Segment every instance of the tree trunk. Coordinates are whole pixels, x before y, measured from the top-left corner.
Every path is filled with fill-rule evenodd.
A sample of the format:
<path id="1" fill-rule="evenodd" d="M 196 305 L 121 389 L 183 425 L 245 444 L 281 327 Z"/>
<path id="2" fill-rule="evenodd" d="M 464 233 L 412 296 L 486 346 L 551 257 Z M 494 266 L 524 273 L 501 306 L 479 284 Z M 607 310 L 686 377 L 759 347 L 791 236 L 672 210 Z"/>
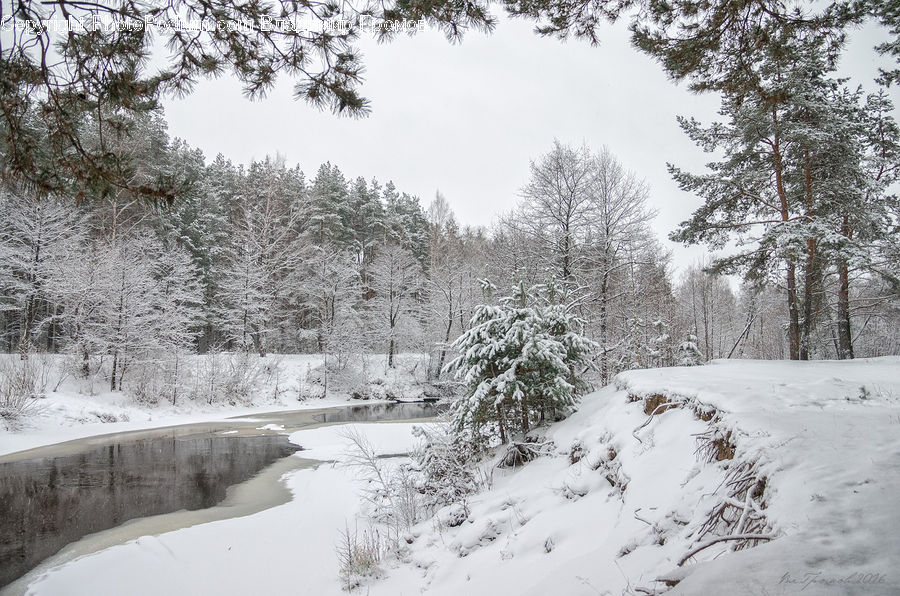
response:
<path id="1" fill-rule="evenodd" d="M 788 260 L 787 265 L 787 297 L 789 316 L 789 328 L 788 332 L 789 346 L 790 360 L 799 360 L 800 337 L 799 318 L 799 311 L 797 301 L 797 295 L 795 265 L 792 260 Z"/>
<path id="2" fill-rule="evenodd" d="M 814 308 L 816 279 L 816 241 L 810 237 L 807 241 L 807 248 L 808 252 L 803 275 L 804 287 L 804 292 L 803 315 L 801 327 L 801 337 L 799 355 L 799 360 L 809 360 L 811 351 L 810 346 L 812 330 L 815 326 L 815 312 Z"/>
<path id="3" fill-rule="evenodd" d="M 839 282 L 837 310 L 838 346 L 838 359 L 853 359 L 854 355 L 852 342 L 850 312 L 849 295 L 849 267 L 845 259 L 840 259 L 838 265 Z"/>
<path id="4" fill-rule="evenodd" d="M 50 321 L 48 327 L 46 343 L 46 350 L 51 353 L 56 353 L 56 341 L 55 339 L 57 331 L 57 327 L 56 318 L 58 313 L 58 309 L 56 305 L 53 305 L 51 313 L 48 306 L 48 311 Z"/>
<path id="5" fill-rule="evenodd" d="M 501 404 L 497 403 L 496 408 L 500 438 L 503 444 L 507 443 L 507 440 Z"/>
<path id="6" fill-rule="evenodd" d="M 789 316 L 789 329 L 788 333 L 790 360 L 799 360 L 799 349 L 800 341 L 798 301 L 796 283 L 796 269 L 793 257 L 789 255 L 786 259 L 787 263 L 787 296 Z M 790 210 L 786 190 L 784 185 L 783 164 L 780 147 L 780 138 L 776 132 L 774 139 L 773 149 L 774 170 L 776 182 L 776 189 L 779 197 L 781 221 L 790 221 Z M 779 130 L 779 123 L 777 105 L 772 104 L 772 119 L 775 129 Z"/>
<path id="7" fill-rule="evenodd" d="M 453 319 L 453 311 L 451 307 L 448 314 L 448 323 L 445 334 L 443 345 L 441 350 L 437 369 L 439 378 L 442 371 L 446 356 L 447 347 L 452 329 Z"/>
<path id="8" fill-rule="evenodd" d="M 816 239 L 811 237 L 806 239 L 807 247 L 807 256 L 803 275 L 804 289 L 803 317 L 801 327 L 801 336 L 799 356 L 799 360 L 809 360 L 810 354 L 810 344 L 812 331 L 815 325 L 814 294 L 816 279 L 815 269 L 817 264 L 817 254 Z M 808 147 L 804 152 L 806 217 L 812 218 L 816 215 L 813 202 L 813 193 L 811 160 Z"/>
<path id="9" fill-rule="evenodd" d="M 608 266 L 604 263 L 605 269 L 601 286 L 601 294 L 599 318 L 600 320 L 600 336 L 601 356 L 600 369 L 601 383 L 604 385 L 608 384 L 609 380 L 608 333 L 608 286 L 609 270 Z"/>
<path id="10" fill-rule="evenodd" d="M 523 437 L 528 433 L 529 429 L 529 412 L 527 398 L 523 395 L 521 402 L 521 429 Z"/>
<path id="11" fill-rule="evenodd" d="M 176 405 L 178 385 L 178 371 L 179 361 L 177 351 L 175 354 L 174 366 L 173 379 L 173 395 L 172 402 L 173 406 Z"/>
<path id="12" fill-rule="evenodd" d="M 110 383 L 110 391 L 116 391 L 117 379 L 118 353 L 114 351 L 112 364 L 111 368 Z"/>

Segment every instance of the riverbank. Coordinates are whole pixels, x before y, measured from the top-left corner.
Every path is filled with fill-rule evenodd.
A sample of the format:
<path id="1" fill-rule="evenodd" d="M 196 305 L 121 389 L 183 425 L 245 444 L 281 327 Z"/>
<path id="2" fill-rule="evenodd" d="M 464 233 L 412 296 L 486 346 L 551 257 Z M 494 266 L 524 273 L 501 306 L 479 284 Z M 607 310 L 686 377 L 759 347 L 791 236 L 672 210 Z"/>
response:
<path id="1" fill-rule="evenodd" d="M 16 589 L 3 591 L 3 595 L 22 593 L 33 595 L 110 595 L 127 593 L 132 596 L 166 594 L 198 594 L 283 593 L 316 595 L 341 593 L 335 549 L 342 529 L 368 523 L 362 514 L 359 496 L 360 482 L 357 469 L 342 463 L 349 444 L 344 434 L 349 431 L 363 433 L 380 455 L 404 453 L 412 449 L 416 441 L 410 423 L 378 423 L 321 427 L 292 433 L 290 439 L 305 449 L 291 458 L 304 461 L 319 460 L 315 467 L 295 469 L 282 475 L 281 481 L 291 494 L 289 502 L 250 515 L 194 525 L 157 535 L 145 535 L 103 550 L 84 555 L 58 566 L 46 567 L 29 576 Z M 207 515 L 201 511 L 186 514 L 187 518 Z M 141 522 L 155 527 L 163 522 L 151 520 Z M 72 554 L 84 552 L 84 547 L 77 547 Z"/>
<path id="2" fill-rule="evenodd" d="M 272 412 L 347 406 L 365 403 L 390 403 L 401 397 L 411 400 L 421 398 L 427 384 L 424 373 L 423 356 L 414 354 L 398 356 L 397 368 L 387 369 L 384 355 L 367 355 L 367 383 L 357 378 L 361 373 L 351 367 L 341 379 L 331 378 L 329 390 L 324 390 L 322 368 L 324 357 L 320 354 L 307 355 L 270 355 L 258 361 L 269 371 L 256 377 L 251 395 L 244 399 L 192 399 L 183 394 L 174 404 L 164 400 L 150 403 L 136 399 L 127 392 L 102 390 L 102 384 L 95 379 L 88 380 L 75 378 L 65 372 L 65 356 L 37 356 L 49 360 L 44 385 L 47 389 L 37 397 L 29 399 L 25 413 L 12 423 L 0 418 L 0 458 L 5 455 L 38 447 L 87 437 L 177 425 L 221 422 L 230 418 Z M 386 394 L 379 399 L 362 400 L 353 397 L 353 388 L 368 384 L 390 388 L 390 400 Z M 0 359 L 15 361 L 18 355 L 0 354 Z"/>

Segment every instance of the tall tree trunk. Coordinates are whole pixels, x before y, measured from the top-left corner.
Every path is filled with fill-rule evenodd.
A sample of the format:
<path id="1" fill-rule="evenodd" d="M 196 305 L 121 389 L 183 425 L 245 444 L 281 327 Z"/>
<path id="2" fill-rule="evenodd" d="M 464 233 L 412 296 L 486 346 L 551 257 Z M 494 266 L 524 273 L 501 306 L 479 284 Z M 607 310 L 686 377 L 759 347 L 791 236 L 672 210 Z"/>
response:
<path id="1" fill-rule="evenodd" d="M 529 407 L 527 397 L 523 395 L 521 401 L 521 429 L 523 437 L 528 433 L 529 429 Z"/>
<path id="2" fill-rule="evenodd" d="M 787 256 L 787 297 L 789 317 L 789 329 L 788 333 L 790 360 L 798 360 L 800 340 L 798 300 L 796 282 L 796 268 L 792 255 Z M 781 221 L 790 221 L 790 210 L 786 190 L 784 186 L 783 169 L 783 163 L 780 146 L 780 138 L 776 131 L 774 138 L 773 147 L 774 172 L 776 181 L 776 189 L 779 197 Z M 777 109 L 777 104 L 772 104 L 772 116 L 775 129 L 779 130 L 779 121 Z"/>
<path id="3" fill-rule="evenodd" d="M 447 347 L 452 329 L 454 315 L 452 307 L 448 313 L 448 317 L 447 326 L 440 355 L 437 369 L 439 377 L 442 371 L 446 357 Z"/>
<path id="4" fill-rule="evenodd" d="M 788 260 L 787 265 L 787 296 L 789 316 L 789 328 L 788 332 L 789 346 L 790 360 L 799 360 L 800 352 L 800 340 L 799 311 L 797 301 L 797 294 L 795 265 L 792 260 Z"/>
<path id="5" fill-rule="evenodd" d="M 600 343 L 601 351 L 600 372 L 602 385 L 606 385 L 609 381 L 609 368 L 608 343 L 608 303 L 609 299 L 608 295 L 609 287 L 609 267 L 604 263 L 605 269 L 602 280 L 601 287 L 600 314 L 599 312 L 600 326 Z"/>
<path id="6" fill-rule="evenodd" d="M 446 356 L 447 349 L 454 319 L 453 286 L 452 278 L 450 277 L 448 285 L 448 299 L 447 324 L 443 344 L 440 353 L 437 371 L 438 377 L 440 377 L 442 371 Z"/>
<path id="7" fill-rule="evenodd" d="M 111 368 L 110 383 L 110 390 L 115 392 L 117 385 L 117 377 L 118 357 L 118 353 L 116 350 L 113 354 L 113 359 Z"/>
<path id="8" fill-rule="evenodd" d="M 56 353 L 56 340 L 57 326 L 56 319 L 58 312 L 57 306 L 54 304 L 51 311 L 49 305 L 48 308 L 49 322 L 46 341 L 46 350 L 51 353 Z"/>
<path id="9" fill-rule="evenodd" d="M 806 238 L 807 250 L 807 256 L 803 273 L 804 291 L 803 314 L 802 319 L 799 360 L 809 360 L 811 336 L 815 323 L 814 298 L 816 281 L 817 247 L 815 238 Z M 805 194 L 806 218 L 813 218 L 815 214 L 812 179 L 811 159 L 809 149 L 804 150 Z"/>
<path id="10" fill-rule="evenodd" d="M 179 360 L 177 350 L 174 355 L 175 359 L 174 361 L 173 384 L 173 395 L 172 402 L 173 406 L 176 404 L 178 388 L 178 374 Z"/>
<path id="11" fill-rule="evenodd" d="M 837 316 L 838 340 L 838 359 L 853 359 L 854 355 L 852 342 L 850 312 L 849 291 L 849 267 L 846 260 L 840 259 L 838 263 L 839 284 L 838 291 Z"/>
<path id="12" fill-rule="evenodd" d="M 803 274 L 804 290 L 803 313 L 801 328 L 801 335 L 799 355 L 799 360 L 809 360 L 811 350 L 810 345 L 812 332 L 815 326 L 815 292 L 817 279 L 816 270 L 817 264 L 816 241 L 810 237 L 807 241 L 807 257 Z"/>

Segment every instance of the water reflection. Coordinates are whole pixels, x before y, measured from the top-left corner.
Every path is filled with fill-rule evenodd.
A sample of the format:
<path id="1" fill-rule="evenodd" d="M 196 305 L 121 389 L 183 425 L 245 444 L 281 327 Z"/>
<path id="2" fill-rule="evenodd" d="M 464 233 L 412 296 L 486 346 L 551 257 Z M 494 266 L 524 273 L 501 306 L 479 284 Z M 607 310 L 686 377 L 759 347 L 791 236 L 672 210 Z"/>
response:
<path id="1" fill-rule="evenodd" d="M 404 403 L 393 403 L 370 404 L 346 407 L 314 415 L 318 421 L 326 423 L 349 422 L 385 421 L 407 420 L 433 417 L 446 410 L 446 404 L 431 402 L 418 402 Z"/>
<path id="2" fill-rule="evenodd" d="M 116 526 L 130 519 L 186 509 L 193 510 L 211 507 L 225 499 L 227 487 L 246 481 L 266 466 L 298 450 L 282 435 L 233 436 L 178 436 L 170 432 L 154 438 L 117 443 L 66 456 L 37 458 L 0 464 L 0 586 L 6 585 L 67 544 L 89 534 Z"/>

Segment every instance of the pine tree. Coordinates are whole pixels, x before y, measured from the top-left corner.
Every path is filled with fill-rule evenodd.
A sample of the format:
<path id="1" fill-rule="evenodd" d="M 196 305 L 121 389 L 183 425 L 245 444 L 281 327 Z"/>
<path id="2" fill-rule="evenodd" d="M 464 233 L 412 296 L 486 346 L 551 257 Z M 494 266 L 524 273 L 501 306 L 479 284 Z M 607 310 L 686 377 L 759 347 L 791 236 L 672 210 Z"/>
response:
<path id="1" fill-rule="evenodd" d="M 698 194 L 707 202 L 670 237 L 686 243 L 706 242 L 713 248 L 722 248 L 728 240 L 735 240 L 740 250 L 730 257 L 717 259 L 713 267 L 717 271 L 742 272 L 754 279 L 767 279 L 779 262 L 783 264 L 787 298 L 789 352 L 792 359 L 809 358 L 809 338 L 816 321 L 815 299 L 819 290 L 822 265 L 820 245 L 826 229 L 825 216 L 834 209 L 835 182 L 828 179 L 832 169 L 855 159 L 830 139 L 842 125 L 834 106 L 825 99 L 835 91 L 838 82 L 827 77 L 829 64 L 818 40 L 790 39 L 776 40 L 762 51 L 753 70 L 755 85 L 724 94 L 722 112 L 729 120 L 706 127 L 693 120 L 679 120 L 690 137 L 707 151 L 723 150 L 723 160 L 708 164 L 709 174 L 693 175 L 670 165 L 670 170 L 682 189 Z"/>
<path id="2" fill-rule="evenodd" d="M 425 269 L 428 264 L 428 220 L 417 198 L 397 191 L 392 182 L 388 182 L 383 191 L 385 220 L 384 226 L 385 234 L 384 242 L 395 244 L 410 252 Z"/>
<path id="3" fill-rule="evenodd" d="M 186 192 L 170 207 L 163 211 L 163 228 L 171 228 L 178 239 L 178 243 L 187 250 L 198 272 L 203 295 L 202 306 L 203 328 L 198 349 L 202 353 L 225 341 L 226 312 L 223 300 L 222 287 L 230 237 L 229 207 L 233 205 L 239 187 L 237 169 L 220 153 L 212 163 L 204 167 L 199 152 L 190 152 L 181 159 L 185 161 L 200 161 L 199 177 L 190 189 Z"/>
<path id="4" fill-rule="evenodd" d="M 581 368 L 589 368 L 592 354 L 598 345 L 582 336 L 583 322 L 572 312 L 573 306 L 554 284 L 529 289 L 521 282 L 512 295 L 501 300 L 499 305 L 482 305 L 477 308 L 469 329 L 452 344 L 460 354 L 446 366 L 464 380 L 468 388 L 467 394 L 455 401 L 451 410 L 457 431 L 476 444 L 489 443 L 498 438 L 506 443 L 515 427 L 524 436 L 535 422 L 564 415 L 573 405 L 585 386 L 579 375 Z"/>
<path id="5" fill-rule="evenodd" d="M 350 215 L 349 222 L 351 231 L 353 248 L 357 256 L 357 260 L 362 278 L 366 278 L 365 272 L 372 263 L 377 246 L 383 239 L 383 223 L 384 216 L 380 193 L 380 187 L 375 179 L 369 186 L 363 177 L 358 177 L 352 183 L 349 193 L 348 204 Z"/>
<path id="6" fill-rule="evenodd" d="M 352 211 L 347 183 L 339 168 L 328 162 L 321 165 L 310 186 L 306 218 L 306 226 L 310 241 L 320 246 L 324 246 L 330 243 L 342 248 L 352 247 L 353 236 L 350 225 Z"/>

